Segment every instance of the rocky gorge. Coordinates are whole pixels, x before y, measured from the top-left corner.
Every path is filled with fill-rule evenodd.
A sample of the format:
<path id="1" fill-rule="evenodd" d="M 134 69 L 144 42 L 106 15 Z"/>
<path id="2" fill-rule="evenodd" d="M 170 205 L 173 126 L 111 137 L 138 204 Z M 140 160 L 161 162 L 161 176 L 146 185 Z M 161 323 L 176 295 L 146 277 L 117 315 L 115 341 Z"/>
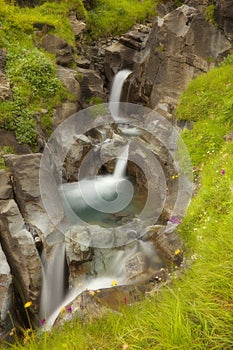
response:
<path id="1" fill-rule="evenodd" d="M 69 16 L 82 57 L 75 61 L 77 68 L 70 68 L 73 58 L 73 48 L 61 39 L 39 29 L 43 38 L 41 44 L 44 49 L 54 54 L 56 58 L 58 77 L 70 92 L 75 93 L 76 102 L 65 102 L 54 111 L 53 122 L 54 129 L 72 115 L 95 103 L 97 97 L 107 103 L 113 76 L 122 69 L 132 70 L 123 87 L 122 101 L 140 105 L 150 109 L 174 123 L 174 111 L 180 95 L 190 80 L 219 63 L 231 52 L 232 29 L 226 8 L 230 2 L 219 1 L 216 10 L 216 18 L 220 27 L 216 27 L 205 19 L 203 12 L 207 2 L 198 0 L 198 6 L 191 1 L 178 8 L 173 8 L 173 2 L 169 1 L 159 4 L 159 16 L 146 25 L 135 25 L 133 30 L 120 37 L 110 38 L 89 46 L 84 42 L 83 33 L 86 25 L 76 20 L 75 13 Z M 5 162 L 8 170 L 0 170 L 0 195 L 1 269 L 0 273 L 1 289 L 1 327 L 3 333 L 11 327 L 9 311 L 17 324 L 28 323 L 24 305 L 28 301 L 32 301 L 32 322 L 38 325 L 38 315 L 40 303 L 42 271 L 41 257 L 43 249 L 51 255 L 51 247 L 47 237 L 55 231 L 42 202 L 39 180 L 42 153 L 33 153 L 28 146 L 18 145 L 13 135 L 1 130 L 3 136 L 0 141 L 2 145 L 15 145 L 15 152 L 20 154 L 5 155 Z M 114 286 L 100 291 L 97 299 L 85 290 L 78 297 L 72 307 L 80 313 L 91 312 L 100 312 L 99 299 L 103 308 L 110 307 L 117 309 L 117 304 L 137 300 L 141 294 L 157 287 L 160 281 L 166 281 L 173 266 L 182 264 L 182 243 L 174 232 L 179 222 L 179 215 L 173 215 L 174 197 L 177 193 L 177 183 L 172 177 L 178 172 L 167 148 L 144 132 L 140 135 L 131 137 L 131 141 L 139 142 L 157 156 L 164 173 L 168 195 L 157 223 L 146 227 L 141 238 L 142 242 L 151 242 L 161 259 L 157 267 L 148 272 L 143 254 L 136 249 L 125 263 L 128 280 L 135 282 L 126 286 Z M 76 173 L 88 153 L 95 148 L 100 146 L 100 159 L 105 168 L 100 171 L 111 173 L 115 163 L 111 160 L 117 157 L 115 147 L 125 145 L 126 139 L 119 125 L 113 122 L 106 125 L 94 127 L 81 135 L 69 150 L 60 173 L 65 183 L 77 180 Z M 68 289 L 79 283 L 84 274 L 96 276 L 96 264 L 104 266 L 111 257 L 112 251 L 81 244 L 79 240 L 71 238 L 78 233 L 72 231 L 66 237 L 65 285 L 64 289 Z M 128 176 L 134 178 L 137 187 L 144 195 L 148 187 L 143 172 L 133 162 L 128 164 Z M 0 96 L 1 100 L 10 99 L 12 94 L 9 82 L 4 72 L 4 66 L 7 52 L 1 51 L 1 77 Z M 39 151 L 44 151 L 46 137 L 39 129 L 38 138 Z M 85 229 L 79 229 L 78 236 L 86 235 Z M 97 225 L 92 228 L 98 232 L 105 230 Z M 161 185 L 158 178 L 155 187 Z M 137 229 L 141 223 L 136 222 Z M 146 161 L 147 156 L 141 158 Z"/>

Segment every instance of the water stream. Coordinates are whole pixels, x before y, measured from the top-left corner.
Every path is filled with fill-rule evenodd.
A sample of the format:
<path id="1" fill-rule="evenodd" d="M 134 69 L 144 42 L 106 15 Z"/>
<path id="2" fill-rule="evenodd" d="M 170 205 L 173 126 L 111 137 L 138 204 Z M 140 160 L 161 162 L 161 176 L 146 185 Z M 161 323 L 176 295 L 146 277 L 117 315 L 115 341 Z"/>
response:
<path id="1" fill-rule="evenodd" d="M 117 280 L 119 285 L 132 283 L 127 273 L 126 265 L 129 260 L 135 254 L 141 254 L 142 259 L 149 261 L 148 265 L 148 269 L 157 269 L 163 265 L 158 253 L 149 242 L 136 241 L 133 245 L 126 246 L 121 249 L 112 248 L 110 256 L 104 263 L 105 268 L 101 270 L 101 265 L 96 261 L 95 272 L 97 276 L 90 276 L 92 277 L 83 276 L 82 285 L 74 288 L 65 294 L 65 243 L 61 242 L 53 246 L 48 258 L 44 254 L 42 268 L 42 286 L 40 316 L 41 319 L 46 319 L 45 328 L 48 329 L 53 325 L 63 307 L 69 304 L 86 289 L 93 290 L 104 288 L 111 288 L 111 284 L 113 280 Z M 79 217 L 85 221 L 87 218 L 98 216 L 99 221 L 104 220 L 103 215 L 117 213 L 128 208 L 134 195 L 134 185 L 126 178 L 126 172 L 129 149 L 129 145 L 126 145 L 118 156 L 113 174 L 102 176 L 96 176 L 92 178 L 85 178 L 77 182 L 62 184 L 60 188 L 61 197 L 67 217 L 70 215 L 75 218 Z M 109 107 L 114 119 L 119 118 L 119 103 L 123 85 L 125 80 L 132 71 L 127 70 L 123 70 L 116 75 L 113 82 Z M 133 211 L 132 208 L 128 211 Z M 94 256 L 94 259 L 99 259 Z"/>
<path id="2" fill-rule="evenodd" d="M 125 81 L 131 72 L 130 70 L 126 70 L 126 69 L 118 72 L 115 76 L 113 80 L 112 88 L 111 90 L 109 102 L 109 108 L 112 116 L 115 120 L 119 119 L 119 108 L 120 104 L 119 104 L 121 96 L 123 86 Z"/>

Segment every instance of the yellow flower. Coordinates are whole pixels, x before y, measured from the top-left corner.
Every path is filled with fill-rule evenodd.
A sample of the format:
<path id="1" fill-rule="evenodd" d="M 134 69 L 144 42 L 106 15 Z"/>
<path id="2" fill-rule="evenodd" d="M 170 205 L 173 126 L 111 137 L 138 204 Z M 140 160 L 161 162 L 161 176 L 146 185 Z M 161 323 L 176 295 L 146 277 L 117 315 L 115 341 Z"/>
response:
<path id="1" fill-rule="evenodd" d="M 61 313 L 65 313 L 66 311 L 66 310 L 65 306 L 63 306 L 60 311 Z"/>
<path id="2" fill-rule="evenodd" d="M 111 283 L 112 288 L 113 287 L 118 285 L 118 281 L 117 280 L 113 280 Z"/>
<path id="3" fill-rule="evenodd" d="M 25 303 L 24 306 L 25 309 L 31 307 L 32 303 L 33 302 L 29 301 Z"/>
<path id="4" fill-rule="evenodd" d="M 179 255 L 181 252 L 181 250 L 179 249 L 177 249 L 174 254 L 177 255 Z"/>
<path id="5" fill-rule="evenodd" d="M 89 293 L 91 296 L 95 296 L 96 292 L 92 290 L 90 290 Z"/>
<path id="6" fill-rule="evenodd" d="M 172 175 L 171 178 L 174 179 L 178 178 L 179 176 L 179 174 L 174 174 L 176 175 Z"/>

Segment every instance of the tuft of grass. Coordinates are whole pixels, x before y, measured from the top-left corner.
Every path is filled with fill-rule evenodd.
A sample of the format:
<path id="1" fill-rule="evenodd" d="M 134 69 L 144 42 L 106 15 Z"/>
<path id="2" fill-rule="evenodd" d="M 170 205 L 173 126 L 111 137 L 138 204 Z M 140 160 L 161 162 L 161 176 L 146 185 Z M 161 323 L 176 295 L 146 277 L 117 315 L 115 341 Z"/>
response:
<path id="1" fill-rule="evenodd" d="M 142 1 L 126 0 L 113 1 L 103 0 L 97 0 L 94 8 L 88 11 L 87 22 L 87 30 L 91 39 L 93 40 L 99 37 L 105 37 L 109 35 L 116 35 L 121 34 L 125 32 L 130 29 L 135 22 L 145 22 L 145 20 L 155 15 L 156 6 L 159 0 L 146 0 Z"/>

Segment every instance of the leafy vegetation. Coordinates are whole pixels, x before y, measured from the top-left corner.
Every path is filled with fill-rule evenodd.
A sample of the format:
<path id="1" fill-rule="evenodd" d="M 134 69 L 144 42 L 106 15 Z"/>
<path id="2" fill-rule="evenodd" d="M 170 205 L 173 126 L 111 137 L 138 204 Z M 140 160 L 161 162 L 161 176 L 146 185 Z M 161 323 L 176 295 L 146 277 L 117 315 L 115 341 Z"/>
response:
<path id="1" fill-rule="evenodd" d="M 120 313 L 110 313 L 97 320 L 84 323 L 77 318 L 63 327 L 50 332 L 40 334 L 26 332 L 23 344 L 18 342 L 9 348 L 20 350 L 73 349 L 77 350 L 98 349 L 156 349 L 160 350 L 187 349 L 200 350 L 204 349 L 229 350 L 233 348 L 233 298 L 232 294 L 233 286 L 233 272 L 232 267 L 233 253 L 232 249 L 233 239 L 232 231 L 233 213 L 233 142 L 224 140 L 222 136 L 231 131 L 233 127 L 233 117 L 231 113 L 232 97 L 231 89 L 232 85 L 232 59 L 230 56 L 224 64 L 191 82 L 181 99 L 177 111 L 177 118 L 196 122 L 191 130 L 183 130 L 183 138 L 190 152 L 194 167 L 193 171 L 198 174 L 200 187 L 197 194 L 193 198 L 185 218 L 179 227 L 179 232 L 185 243 L 186 268 L 180 278 L 174 278 L 172 285 L 164 287 L 160 294 L 149 295 L 145 300 L 132 306 L 124 306 Z"/>

